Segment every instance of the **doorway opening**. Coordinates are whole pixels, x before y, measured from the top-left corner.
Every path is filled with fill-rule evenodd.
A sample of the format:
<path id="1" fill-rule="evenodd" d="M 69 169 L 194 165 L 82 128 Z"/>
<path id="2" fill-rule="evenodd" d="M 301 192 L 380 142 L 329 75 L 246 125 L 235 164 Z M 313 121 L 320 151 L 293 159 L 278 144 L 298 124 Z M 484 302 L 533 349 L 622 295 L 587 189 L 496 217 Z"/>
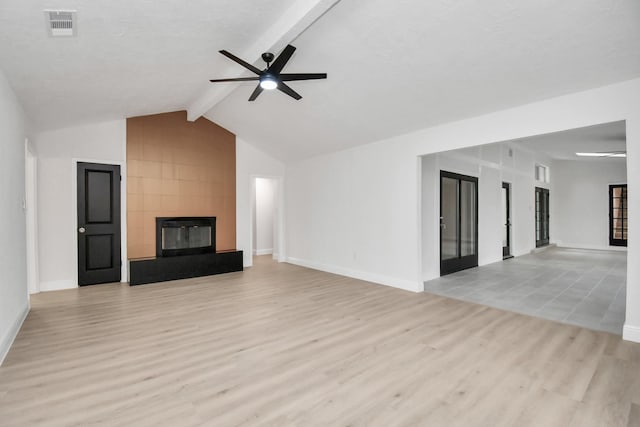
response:
<path id="1" fill-rule="evenodd" d="M 279 209 L 278 202 L 278 196 L 279 186 L 278 180 L 274 178 L 256 177 L 253 184 L 254 189 L 252 196 L 252 255 L 257 256 L 270 255 L 276 260 L 279 252 L 278 213 Z"/>

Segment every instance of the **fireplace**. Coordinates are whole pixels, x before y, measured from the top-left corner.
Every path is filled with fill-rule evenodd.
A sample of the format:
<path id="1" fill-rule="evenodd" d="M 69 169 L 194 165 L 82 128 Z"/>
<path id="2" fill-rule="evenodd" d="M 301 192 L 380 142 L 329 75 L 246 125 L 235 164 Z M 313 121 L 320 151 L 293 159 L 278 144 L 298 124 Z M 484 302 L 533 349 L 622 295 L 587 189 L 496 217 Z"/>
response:
<path id="1" fill-rule="evenodd" d="M 216 232 L 215 227 L 216 217 L 156 217 L 156 256 L 161 257 L 187 255 L 194 254 L 215 253 L 215 248 Z"/>

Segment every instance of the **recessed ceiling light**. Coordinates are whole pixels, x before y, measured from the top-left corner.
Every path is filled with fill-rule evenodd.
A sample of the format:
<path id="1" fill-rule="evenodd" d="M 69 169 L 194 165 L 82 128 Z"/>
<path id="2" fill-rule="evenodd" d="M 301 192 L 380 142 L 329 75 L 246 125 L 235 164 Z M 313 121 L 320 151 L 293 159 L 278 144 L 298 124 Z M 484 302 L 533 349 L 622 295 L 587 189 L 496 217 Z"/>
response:
<path id="1" fill-rule="evenodd" d="M 574 153 L 578 156 L 585 157 L 626 157 L 626 152 L 622 151 L 615 151 L 611 152 L 578 152 Z"/>

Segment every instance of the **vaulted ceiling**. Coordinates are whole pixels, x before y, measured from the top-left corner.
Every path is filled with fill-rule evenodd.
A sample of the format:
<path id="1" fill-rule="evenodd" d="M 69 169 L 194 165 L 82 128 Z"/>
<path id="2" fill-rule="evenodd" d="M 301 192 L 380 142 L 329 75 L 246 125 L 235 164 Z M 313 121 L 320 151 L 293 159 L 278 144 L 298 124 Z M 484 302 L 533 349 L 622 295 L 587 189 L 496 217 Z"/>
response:
<path id="1" fill-rule="evenodd" d="M 640 3 L 636 0 L 584 0 L 513 2 L 502 0 L 469 1 L 297 0 L 192 0 L 179 2 L 167 0 L 0 0 L 0 64 L 38 131 L 97 121 L 185 109 L 193 119 L 201 113 L 267 152 L 286 160 L 337 150 L 430 126 L 547 98 L 640 77 Z M 328 72 L 328 80 L 290 83 L 304 98 L 298 102 L 276 91 L 262 94 L 255 102 L 246 102 L 255 84 L 222 84 L 212 88 L 209 78 L 248 76 L 240 67 L 216 52 L 225 48 L 262 68 L 260 54 L 267 49 L 278 53 L 288 42 L 298 47 L 285 72 Z M 78 35 L 71 38 L 49 38 L 45 29 L 44 9 L 77 9 Z"/>

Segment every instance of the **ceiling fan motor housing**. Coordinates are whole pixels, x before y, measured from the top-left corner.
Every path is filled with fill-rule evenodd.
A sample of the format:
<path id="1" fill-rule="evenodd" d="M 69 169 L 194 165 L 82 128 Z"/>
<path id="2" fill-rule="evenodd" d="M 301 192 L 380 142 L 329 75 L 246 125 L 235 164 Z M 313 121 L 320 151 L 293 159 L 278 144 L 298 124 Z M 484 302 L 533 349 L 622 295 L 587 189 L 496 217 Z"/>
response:
<path id="1" fill-rule="evenodd" d="M 262 54 L 262 59 L 268 64 L 272 62 L 274 58 L 274 54 L 269 52 L 266 52 Z"/>

